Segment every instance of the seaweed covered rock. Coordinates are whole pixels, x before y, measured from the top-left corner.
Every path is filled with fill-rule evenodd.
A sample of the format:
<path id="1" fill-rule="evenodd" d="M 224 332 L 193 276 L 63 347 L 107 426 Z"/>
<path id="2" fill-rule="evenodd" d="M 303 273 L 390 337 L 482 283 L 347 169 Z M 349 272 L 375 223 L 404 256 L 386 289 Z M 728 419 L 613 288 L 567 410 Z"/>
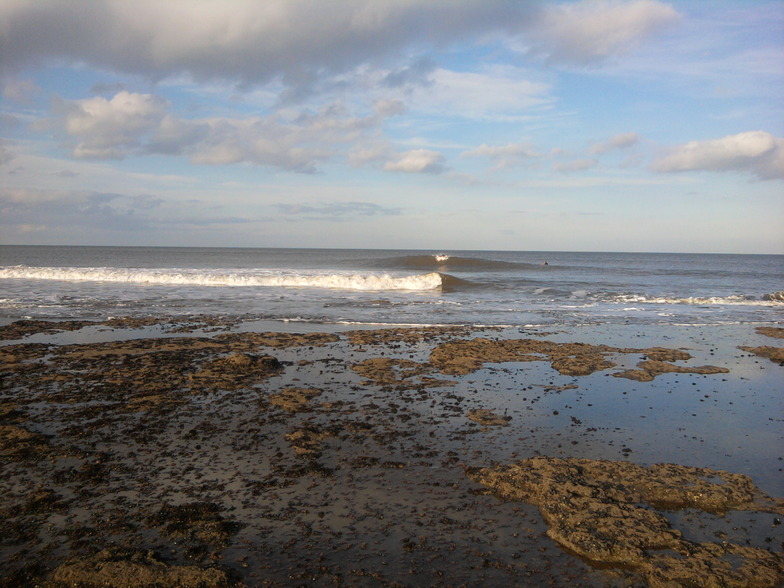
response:
<path id="1" fill-rule="evenodd" d="M 270 404 L 274 406 L 290 413 L 301 412 L 305 412 L 311 410 L 310 401 L 321 394 L 322 390 L 314 388 L 309 388 L 287 387 L 278 393 L 270 395 L 269 400 Z"/>
<path id="2" fill-rule="evenodd" d="M 176 542 L 185 544 L 189 555 L 196 557 L 207 554 L 209 550 L 218 551 L 225 549 L 231 536 L 239 529 L 239 525 L 230 521 L 225 520 L 220 513 L 220 508 L 215 503 L 199 502 L 177 505 L 165 505 L 155 514 L 148 518 L 148 523 L 158 528 L 162 535 Z"/>
<path id="3" fill-rule="evenodd" d="M 777 586 L 784 580 L 784 556 L 761 549 L 725 543 L 697 543 L 686 540 L 657 509 L 675 509 L 690 508 L 716 513 L 738 510 L 784 513 L 784 502 L 768 497 L 758 490 L 747 476 L 721 471 L 670 464 L 658 464 L 648 468 L 629 463 L 600 460 L 536 457 L 506 466 L 468 470 L 469 477 L 504 498 L 524 501 L 537 505 L 549 527 L 547 534 L 558 543 L 596 564 L 629 567 L 637 570 L 653 586 L 699 585 L 734 586 Z"/>
<path id="4" fill-rule="evenodd" d="M 274 356 L 255 356 L 239 352 L 235 352 L 226 356 L 212 360 L 203 365 L 201 369 L 190 376 L 191 384 L 200 388 L 218 388 L 226 390 L 233 390 L 245 385 L 249 385 L 255 381 L 265 379 L 270 376 L 277 373 L 283 369 L 282 365 Z"/>
<path id="5" fill-rule="evenodd" d="M 614 376 L 640 381 L 652 381 L 656 376 L 667 373 L 673 373 L 711 375 L 729 373 L 729 369 L 710 365 L 689 367 L 685 366 L 679 366 L 660 360 L 649 359 L 638 364 L 638 369 L 628 370 L 614 374 Z"/>
<path id="6" fill-rule="evenodd" d="M 163 562 L 151 551 L 117 548 L 106 549 L 86 558 L 73 560 L 60 565 L 50 576 L 44 586 L 48 588 L 79 586 L 123 587 L 134 586 L 154 586 L 162 588 L 221 588 L 233 585 L 226 573 L 218 568 L 203 569 L 195 566 L 170 566 Z"/>
<path id="7" fill-rule="evenodd" d="M 752 347 L 744 346 L 739 348 L 740 349 L 761 357 L 765 357 L 774 362 L 784 365 L 784 348 L 781 347 L 765 346 Z"/>
<path id="8" fill-rule="evenodd" d="M 0 425 L 0 462 L 7 460 L 32 459 L 45 459 L 50 455 L 51 451 L 47 437 L 45 435 L 29 431 L 26 429 L 13 425 Z"/>
<path id="9" fill-rule="evenodd" d="M 692 355 L 682 350 L 654 347 L 645 349 L 623 348 L 582 343 L 559 343 L 550 341 L 527 339 L 493 340 L 482 338 L 475 339 L 450 341 L 436 347 L 430 355 L 430 362 L 443 373 L 451 375 L 465 375 L 481 368 L 487 363 L 549 361 L 552 367 L 562 375 L 583 376 L 615 367 L 615 363 L 606 356 L 614 354 L 639 354 L 648 358 L 638 364 L 639 370 L 628 370 L 614 375 L 648 382 L 663 373 L 689 373 L 706 374 L 727 373 L 729 369 L 712 366 L 689 367 L 677 366 L 667 362 L 689 360 Z"/>
<path id="10" fill-rule="evenodd" d="M 483 426 L 507 426 L 511 420 L 511 417 L 504 415 L 498 415 L 490 410 L 488 409 L 471 409 L 466 414 L 467 418 Z"/>

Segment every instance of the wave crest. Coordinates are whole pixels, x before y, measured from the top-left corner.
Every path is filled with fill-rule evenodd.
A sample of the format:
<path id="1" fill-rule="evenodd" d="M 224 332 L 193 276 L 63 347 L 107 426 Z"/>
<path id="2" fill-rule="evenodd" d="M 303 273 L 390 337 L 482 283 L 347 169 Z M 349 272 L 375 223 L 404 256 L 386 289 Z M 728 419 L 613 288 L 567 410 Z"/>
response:
<path id="1" fill-rule="evenodd" d="M 14 279 L 68 281 L 89 281 L 134 284 L 144 284 L 243 287 L 280 287 L 337 289 L 364 291 L 425 291 L 438 289 L 446 284 L 453 285 L 461 280 L 435 272 L 409 276 L 395 276 L 387 274 L 327 274 L 287 272 L 261 273 L 207 273 L 197 270 L 153 270 L 106 268 L 59 268 L 17 266 L 0 268 L 0 279 Z"/>
<path id="2" fill-rule="evenodd" d="M 784 290 L 776 292 L 770 293 L 763 296 L 763 299 L 769 301 L 777 301 L 784 302 Z"/>

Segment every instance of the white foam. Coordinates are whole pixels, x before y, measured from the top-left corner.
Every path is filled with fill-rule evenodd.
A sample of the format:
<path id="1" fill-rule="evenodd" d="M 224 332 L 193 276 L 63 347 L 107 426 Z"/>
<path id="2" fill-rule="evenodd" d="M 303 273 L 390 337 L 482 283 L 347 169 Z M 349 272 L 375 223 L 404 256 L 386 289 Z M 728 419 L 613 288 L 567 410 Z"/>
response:
<path id="1" fill-rule="evenodd" d="M 620 303 L 655 304 L 675 304 L 698 305 L 708 306 L 709 305 L 739 305 L 762 306 L 782 306 L 782 301 L 751 299 L 741 295 L 705 297 L 679 297 L 628 295 L 619 295 L 611 298 L 611 301 Z"/>
<path id="2" fill-rule="evenodd" d="M 437 272 L 408 276 L 396 276 L 388 274 L 345 274 L 331 273 L 327 274 L 294 272 L 262 272 L 210 273 L 198 270 L 167 269 L 159 270 L 109 268 L 80 268 L 15 266 L 0 268 L 0 279 L 50 280 L 75 282 L 86 281 L 138 284 L 220 286 L 319 288 L 367 291 L 426 291 L 442 287 L 442 276 Z"/>

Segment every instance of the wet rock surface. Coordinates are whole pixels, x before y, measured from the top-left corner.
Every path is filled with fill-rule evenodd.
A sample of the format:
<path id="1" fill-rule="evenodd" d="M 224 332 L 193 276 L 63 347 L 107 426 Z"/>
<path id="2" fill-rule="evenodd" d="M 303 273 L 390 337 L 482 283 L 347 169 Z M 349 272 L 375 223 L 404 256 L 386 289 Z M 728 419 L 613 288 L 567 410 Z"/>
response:
<path id="1" fill-rule="evenodd" d="M 759 346 L 755 347 L 743 346 L 740 349 L 761 357 L 765 357 L 781 365 L 784 365 L 784 348 L 780 347 L 766 346 Z"/>
<path id="2" fill-rule="evenodd" d="M 685 351 L 655 347 L 642 349 L 630 348 L 618 348 L 605 345 L 596 345 L 581 343 L 559 343 L 543 340 L 528 339 L 508 340 L 491 340 L 483 338 L 448 342 L 435 348 L 430 357 L 430 362 L 442 372 L 451 375 L 463 375 L 476 371 L 488 363 L 549 361 L 553 369 L 564 375 L 583 376 L 615 367 L 616 363 L 606 357 L 613 354 L 628 354 L 643 355 L 649 358 L 638 364 L 639 370 L 626 370 L 613 375 L 648 382 L 662 373 L 700 373 L 704 374 L 727 373 L 728 369 L 713 366 L 691 367 L 677 366 L 666 362 L 691 359 L 691 355 Z"/>
<path id="3" fill-rule="evenodd" d="M 233 585 L 225 571 L 216 568 L 204 569 L 194 566 L 169 566 L 156 557 L 152 551 L 110 548 L 86 558 L 61 564 L 43 584 L 44 588 L 56 588 L 78 586 L 124 587 L 133 586 L 154 586 L 164 588 L 219 588 Z"/>
<path id="4" fill-rule="evenodd" d="M 729 373 L 729 369 L 715 366 L 678 366 L 664 361 L 652 360 L 648 360 L 638 363 L 638 369 L 628 370 L 614 374 L 614 376 L 640 381 L 652 381 L 656 376 L 667 373 L 687 373 L 708 375 Z"/>
<path id="5" fill-rule="evenodd" d="M 656 471 L 604 462 L 602 473 L 583 463 L 581 476 L 550 461 L 529 478 L 563 477 L 573 491 L 554 518 L 578 522 L 566 507 L 584 504 L 586 528 L 621 525 L 637 533 L 631 540 L 602 538 L 595 550 L 623 560 L 655 557 L 656 563 L 604 568 L 588 539 L 577 538 L 537 511 L 550 499 L 528 482 L 526 493 L 539 497 L 500 501 L 464 473 L 496 470 L 489 465 L 542 454 L 568 460 L 574 455 L 642 452 L 649 442 L 618 416 L 592 415 L 602 402 L 625 403 L 627 387 L 638 386 L 636 395 L 699 404 L 726 368 L 698 371 L 687 362 L 704 363 L 692 350 L 556 342 L 543 339 L 498 338 L 498 330 L 435 328 L 300 334 L 230 331 L 233 321 L 194 317 L 163 322 L 114 319 L 119 340 L 70 344 L 16 342 L 20 333 L 58 332 L 56 325 L 25 323 L 13 328 L 14 342 L 0 347 L 0 513 L 5 531 L 0 538 L 0 584 L 25 586 L 106 585 L 212 586 L 367 585 L 525 585 L 636 586 L 657 582 L 690 582 L 727 561 L 764 570 L 763 578 L 775 577 L 782 525 L 761 531 L 746 521 L 729 530 L 714 521 L 704 525 L 727 536 L 715 544 L 689 539 L 687 531 L 662 516 L 663 509 L 702 509 L 711 513 L 774 512 L 779 503 L 766 500 L 747 477 L 670 464 Z M 684 380 L 636 382 L 604 376 L 622 372 L 636 362 L 638 368 Z M 138 329 L 152 329 L 161 336 L 128 339 Z M 602 501 L 604 512 L 593 512 L 589 499 Z M 702 442 L 681 422 L 696 449 Z M 683 563 L 682 549 L 691 549 L 690 567 Z M 184 337 L 182 329 L 196 326 L 200 332 Z M 554 497 L 563 488 L 550 483 Z M 656 474 L 668 481 L 654 484 Z"/>
<path id="6" fill-rule="evenodd" d="M 777 338 L 781 339 L 784 338 L 784 328 L 780 327 L 759 327 L 755 329 L 758 334 L 764 335 L 768 337 Z"/>
<path id="7" fill-rule="evenodd" d="M 784 348 L 765 345 L 760 346 L 739 346 L 740 349 L 761 357 L 765 357 L 780 365 L 784 365 Z M 767 337 L 776 338 L 780 339 L 784 338 L 784 328 L 776 327 L 757 327 L 756 332 Z"/>
<path id="8" fill-rule="evenodd" d="M 6 326 L 0 327 L 0 340 L 8 340 L 21 339 L 33 334 L 44 333 L 54 333 L 64 331 L 69 331 L 78 330 L 94 324 L 92 321 L 53 321 L 31 320 L 20 320 Z"/>
<path id="9" fill-rule="evenodd" d="M 727 543 L 697 543 L 684 538 L 657 509 L 697 509 L 715 513 L 725 513 L 731 510 L 748 510 L 784 514 L 784 501 L 770 498 L 757 489 L 748 477 L 732 473 L 672 464 L 658 464 L 647 468 L 627 462 L 537 457 L 507 466 L 469 470 L 468 476 L 503 498 L 525 501 L 537 505 L 548 525 L 548 536 L 575 553 L 598 564 L 632 567 L 652 586 L 700 585 L 707 586 L 777 586 L 784 581 L 784 554 Z"/>
<path id="10" fill-rule="evenodd" d="M 188 554 L 194 558 L 202 558 L 209 552 L 216 553 L 226 548 L 229 539 L 238 529 L 239 525 L 225 520 L 221 514 L 220 505 L 213 503 L 196 502 L 176 505 L 164 505 L 159 511 L 148 517 L 147 522 L 152 526 L 158 528 L 163 535 L 174 542 L 187 545 Z"/>
<path id="11" fill-rule="evenodd" d="M 187 317 L 172 317 L 167 319 L 158 317 L 115 317 L 102 321 L 76 320 L 49 321 L 45 320 L 20 320 L 0 328 L 0 340 L 15 340 L 38 334 L 52 334 L 67 331 L 74 331 L 89 327 L 116 329 L 142 329 L 146 327 L 161 326 L 164 333 L 185 333 L 200 330 L 209 330 L 213 331 L 226 330 L 238 324 L 240 320 L 236 318 L 227 318 L 208 316 L 189 316 Z"/>
<path id="12" fill-rule="evenodd" d="M 511 417 L 499 415 L 487 409 L 472 409 L 467 412 L 467 418 L 483 426 L 505 426 L 509 424 Z"/>
<path id="13" fill-rule="evenodd" d="M 269 401 L 271 405 L 282 409 L 288 412 L 304 412 L 311 410 L 310 401 L 320 395 L 322 391 L 318 389 L 310 388 L 298 388 L 292 387 L 283 389 L 281 392 L 269 395 Z"/>

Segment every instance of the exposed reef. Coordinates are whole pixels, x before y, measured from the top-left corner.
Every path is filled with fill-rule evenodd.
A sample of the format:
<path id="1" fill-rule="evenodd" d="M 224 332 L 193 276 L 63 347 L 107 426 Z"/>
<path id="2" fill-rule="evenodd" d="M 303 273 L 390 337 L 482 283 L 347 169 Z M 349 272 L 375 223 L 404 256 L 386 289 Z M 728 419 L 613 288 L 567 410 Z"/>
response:
<path id="1" fill-rule="evenodd" d="M 302 334 L 254 332 L 220 317 L 175 317 L 164 320 L 122 318 L 101 322 L 23 321 L 5 328 L 0 363 L 0 585 L 64 586 L 524 585 L 637 587 L 643 585 L 772 586 L 781 581 L 782 502 L 763 495 L 746 476 L 670 463 L 648 467 L 608 459 L 635 457 L 639 462 L 706 463 L 752 474 L 761 488 L 777 488 L 779 462 L 770 455 L 780 438 L 772 412 L 778 398 L 766 388 L 781 368 L 736 350 L 739 342 L 759 344 L 779 332 L 740 326 L 715 349 L 711 330 L 639 332 L 624 336 L 630 347 L 602 345 L 604 334 L 575 329 L 574 338 L 594 343 L 558 343 L 545 337 L 572 335 L 519 329 L 425 328 Z M 679 348 L 630 346 L 654 336 Z M 636 372 L 643 383 L 664 374 L 654 385 L 628 381 Z M 733 418 L 742 401 L 755 409 Z M 751 388 L 745 377 L 759 377 Z"/>
<path id="2" fill-rule="evenodd" d="M 777 586 L 784 581 L 784 556 L 780 553 L 728 543 L 700 543 L 687 540 L 679 530 L 672 527 L 661 511 L 690 508 L 720 514 L 733 510 L 748 510 L 784 514 L 784 501 L 772 499 L 758 490 L 747 476 L 714 470 L 670 464 L 661 464 L 645 467 L 626 462 L 596 460 L 535 457 L 511 465 L 468 470 L 469 477 L 503 498 L 528 502 L 537 505 L 549 527 L 547 534 L 565 548 L 597 564 L 633 568 L 652 586 L 700 585 L 705 586 Z"/>

